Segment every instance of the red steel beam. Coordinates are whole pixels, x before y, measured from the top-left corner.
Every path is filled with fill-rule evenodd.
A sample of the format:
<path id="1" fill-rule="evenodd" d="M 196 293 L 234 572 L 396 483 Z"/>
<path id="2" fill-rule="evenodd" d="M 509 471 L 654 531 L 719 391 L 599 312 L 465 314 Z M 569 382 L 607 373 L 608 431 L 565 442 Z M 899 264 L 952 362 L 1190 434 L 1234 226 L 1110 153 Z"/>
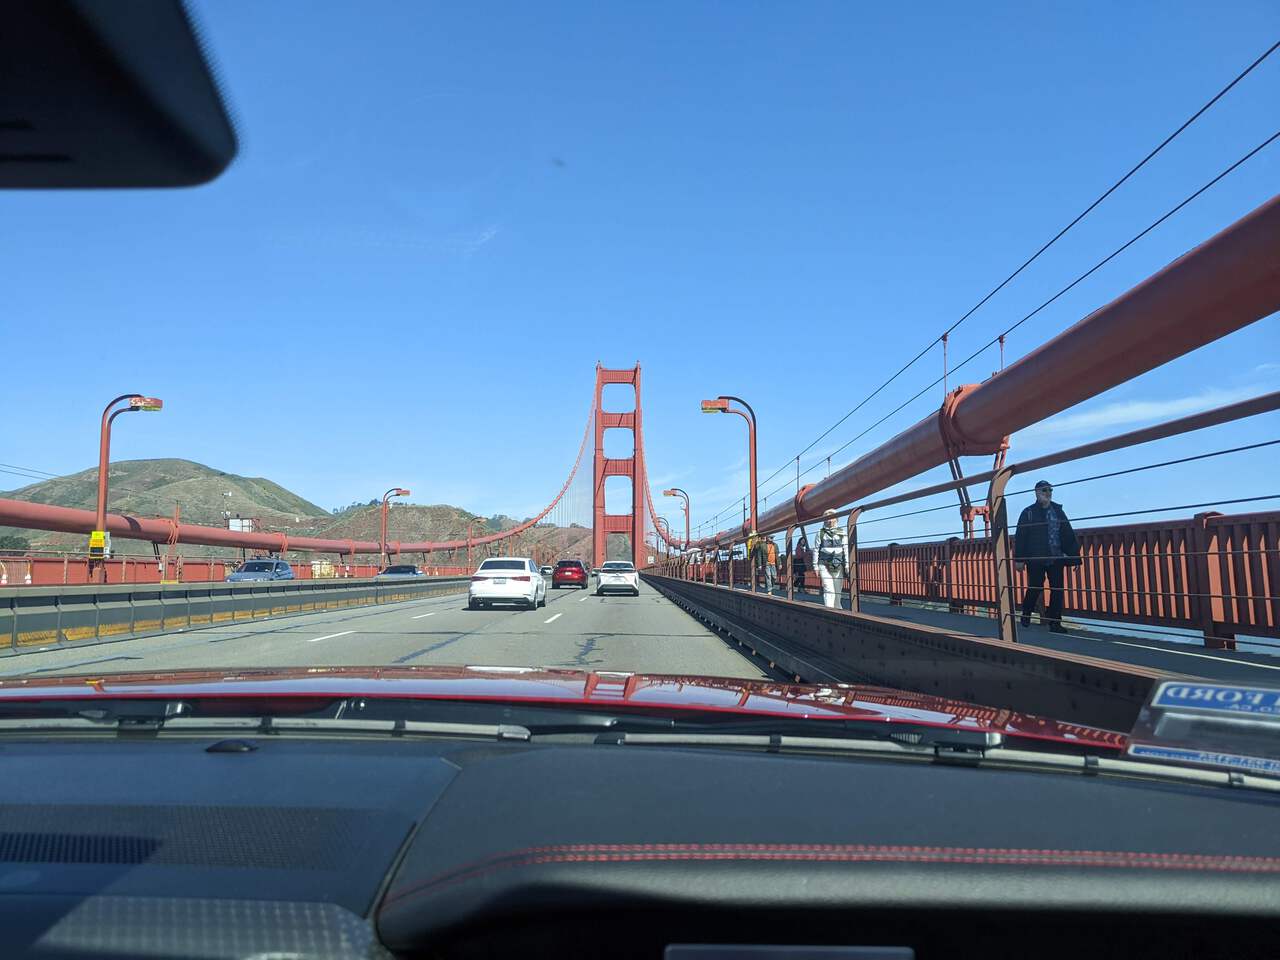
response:
<path id="1" fill-rule="evenodd" d="M 804 487 L 797 496 L 765 513 L 758 522 L 761 530 L 778 529 L 819 516 L 825 509 L 841 507 L 948 461 L 949 456 L 994 454 L 1005 436 L 1051 416 L 1280 310 L 1280 196 L 1276 196 L 1110 303 L 1097 310 L 982 384 L 961 386 L 949 394 L 941 409 L 817 484 Z M 698 541 L 701 547 L 742 535 L 737 527 Z"/>
<path id="2" fill-rule="evenodd" d="M 162 544 L 176 543 L 280 552 L 289 550 L 347 555 L 380 553 L 379 542 L 290 536 L 282 532 L 247 533 L 200 525 L 176 523 L 169 519 L 142 518 L 107 514 L 105 527 L 113 536 Z M 0 525 L 69 533 L 88 533 L 95 529 L 96 515 L 93 511 L 0 498 Z M 581 463 L 591 422 L 589 417 L 573 470 L 552 502 L 535 517 L 510 529 L 483 537 L 434 542 L 396 542 L 396 553 L 432 552 L 488 544 L 512 538 L 531 528 L 547 516 L 568 490 Z"/>

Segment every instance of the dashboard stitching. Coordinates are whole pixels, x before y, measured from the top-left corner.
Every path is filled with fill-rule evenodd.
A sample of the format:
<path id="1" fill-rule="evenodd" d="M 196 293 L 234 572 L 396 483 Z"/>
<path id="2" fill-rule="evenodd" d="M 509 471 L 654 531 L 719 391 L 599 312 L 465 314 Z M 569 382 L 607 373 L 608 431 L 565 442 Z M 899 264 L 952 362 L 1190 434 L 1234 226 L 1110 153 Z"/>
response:
<path id="1" fill-rule="evenodd" d="M 668 844 L 569 844 L 527 848 L 472 862 L 389 895 L 383 906 L 505 869 L 549 863 L 606 863 L 737 860 L 855 862 L 952 863 L 1027 866 L 1068 866 L 1254 873 L 1280 873 L 1280 858 L 1180 853 L 1009 848 L 815 844 Z"/>

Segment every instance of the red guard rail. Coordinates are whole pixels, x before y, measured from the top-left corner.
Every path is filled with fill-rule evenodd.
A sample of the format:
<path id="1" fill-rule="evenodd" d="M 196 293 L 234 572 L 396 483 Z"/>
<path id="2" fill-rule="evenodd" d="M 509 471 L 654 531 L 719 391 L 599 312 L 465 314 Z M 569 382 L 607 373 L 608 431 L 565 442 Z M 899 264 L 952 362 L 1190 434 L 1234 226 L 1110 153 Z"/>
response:
<path id="1" fill-rule="evenodd" d="M 1280 637 L 1280 515 L 1280 511 L 1233 515 L 1210 513 L 1177 520 L 1077 529 L 1082 564 L 1065 572 L 1064 614 L 1070 617 L 1200 631 L 1217 646 L 1239 635 Z M 994 616 L 997 609 L 996 586 L 990 577 L 996 558 L 990 537 L 970 540 L 958 539 L 857 548 L 859 596 L 882 598 L 895 605 L 905 602 L 946 605 L 954 612 Z M 728 584 L 729 562 L 722 559 L 713 575 L 710 563 L 690 565 L 689 578 Z M 732 570 L 735 584 L 748 584 L 751 572 L 745 560 L 736 559 Z M 789 558 L 779 556 L 779 583 L 790 576 Z M 1025 572 L 1015 573 L 1018 595 L 1026 588 Z M 809 572 L 805 582 L 809 589 L 818 590 L 817 576 Z"/>
<path id="2" fill-rule="evenodd" d="M 105 561 L 106 574 L 105 582 L 109 584 L 155 584 L 167 582 L 184 583 L 222 581 L 241 564 L 239 559 L 182 558 L 180 564 L 173 558 L 119 557 Z M 9 556 L 0 553 L 0 586 L 26 586 L 81 585 L 93 582 L 89 559 L 83 555 L 44 556 L 28 554 Z M 332 564 L 332 574 L 317 574 L 309 562 L 294 562 L 290 564 L 297 580 L 322 579 L 365 578 L 374 576 L 381 569 L 375 564 Z M 429 576 L 457 576 L 471 573 L 471 567 L 456 565 L 419 564 L 419 568 Z"/>

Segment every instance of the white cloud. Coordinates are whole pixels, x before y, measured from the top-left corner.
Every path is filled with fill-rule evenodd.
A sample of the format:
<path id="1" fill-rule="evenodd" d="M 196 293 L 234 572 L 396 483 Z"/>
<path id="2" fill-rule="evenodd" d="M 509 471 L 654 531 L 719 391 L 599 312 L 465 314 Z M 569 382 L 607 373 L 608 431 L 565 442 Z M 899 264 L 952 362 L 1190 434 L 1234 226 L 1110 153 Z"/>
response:
<path id="1" fill-rule="evenodd" d="M 1017 444 L 1035 445 L 1077 435 L 1096 435 L 1109 428 L 1151 423 L 1191 414 L 1219 406 L 1242 401 L 1258 395 L 1260 391 L 1255 385 L 1231 390 L 1213 389 L 1190 395 L 1160 400 L 1136 400 L 1111 403 L 1089 411 L 1059 416 L 1031 426 L 1016 434 Z"/>

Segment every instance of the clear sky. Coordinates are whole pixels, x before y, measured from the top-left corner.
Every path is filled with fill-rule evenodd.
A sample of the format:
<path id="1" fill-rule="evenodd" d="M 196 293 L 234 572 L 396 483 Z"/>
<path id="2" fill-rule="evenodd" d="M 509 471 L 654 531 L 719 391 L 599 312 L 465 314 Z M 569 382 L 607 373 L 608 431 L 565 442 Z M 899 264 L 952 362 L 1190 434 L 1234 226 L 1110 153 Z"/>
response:
<path id="1" fill-rule="evenodd" d="M 393 483 L 412 487 L 415 502 L 450 502 L 482 513 L 531 514 L 559 488 L 578 448 L 598 360 L 616 367 L 642 362 L 648 457 L 655 488 L 676 482 L 695 497 L 695 524 L 745 489 L 741 422 L 698 415 L 698 400 L 724 392 L 748 397 L 760 415 L 762 477 L 790 458 L 977 300 L 1280 36 L 1280 7 L 1272 1 L 1214 3 L 940 4 L 797 3 L 353 4 L 219 1 L 194 4 L 240 131 L 242 154 L 215 184 L 185 191 L 25 193 L 0 196 L 4 397 L 0 461 L 62 474 L 93 465 L 100 405 L 131 388 L 165 398 L 164 413 L 122 422 L 112 450 L 116 459 L 175 456 L 277 481 L 327 508 L 376 496 Z M 1280 128 L 1280 56 L 1278 52 L 952 337 L 952 358 L 969 353 Z M 1280 386 L 1280 327 L 1275 316 L 1014 438 L 1013 459 Z M 1014 360 L 1274 194 L 1280 181 L 1278 142 L 1011 336 L 1007 356 Z M 1274 449 L 1060 491 L 1074 515 L 1277 493 Z M 1275 416 L 1060 470 L 1057 480 L 1280 435 L 1280 417 Z M 814 449 L 823 458 L 941 373 L 937 350 Z M 838 455 L 849 460 L 938 406 L 941 386 Z M 954 530 L 952 513 L 882 527 L 890 537 Z M 999 364 L 992 351 L 952 381 L 982 379 Z M 0 488 L 27 482 L 0 473 Z"/>

